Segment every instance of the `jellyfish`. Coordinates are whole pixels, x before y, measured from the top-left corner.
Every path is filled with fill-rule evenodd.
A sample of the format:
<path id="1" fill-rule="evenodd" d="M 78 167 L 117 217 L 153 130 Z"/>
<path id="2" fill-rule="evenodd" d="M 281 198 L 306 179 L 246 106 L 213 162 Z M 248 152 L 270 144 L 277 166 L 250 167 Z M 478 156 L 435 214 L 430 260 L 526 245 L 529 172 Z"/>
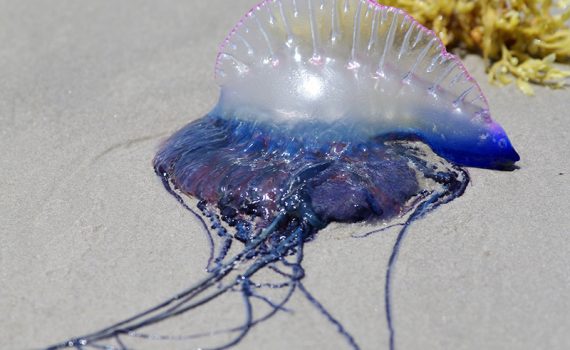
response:
<path id="1" fill-rule="evenodd" d="M 389 332 L 388 349 L 396 348 L 390 283 L 398 253 L 409 226 L 432 210 L 462 195 L 470 179 L 465 167 L 512 170 L 519 157 L 502 127 L 492 120 L 483 92 L 457 57 L 447 52 L 438 37 L 400 9 L 384 6 L 368 0 L 266 0 L 249 11 L 222 42 L 215 64 L 215 77 L 220 87 L 219 101 L 210 112 L 180 129 L 161 144 L 152 164 L 166 190 L 199 221 L 211 243 L 206 277 L 160 304 L 106 328 L 50 347 L 126 349 L 125 338 L 199 340 L 214 334 L 226 334 L 229 340 L 210 349 L 227 349 L 239 343 L 251 329 L 279 312 L 287 312 L 287 303 L 295 292 L 303 295 L 345 339 L 348 348 L 359 349 L 358 342 L 343 325 L 303 284 L 305 273 L 302 262 L 304 245 L 318 237 L 318 232 L 332 222 L 383 224 L 400 228 L 388 262 L 384 284 L 385 313 Z M 176 337 L 146 332 L 148 328 L 211 303 L 230 293 L 242 296 L 245 321 L 232 327 Z M 259 304 L 264 304 L 266 312 L 258 312 Z M 270 291 L 279 291 L 278 299 Z"/>

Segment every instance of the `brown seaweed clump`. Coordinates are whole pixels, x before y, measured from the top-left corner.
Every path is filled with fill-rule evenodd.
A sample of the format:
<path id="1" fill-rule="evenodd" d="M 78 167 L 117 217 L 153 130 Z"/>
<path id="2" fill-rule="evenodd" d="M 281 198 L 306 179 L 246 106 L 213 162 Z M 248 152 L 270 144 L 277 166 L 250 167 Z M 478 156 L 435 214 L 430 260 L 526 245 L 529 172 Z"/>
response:
<path id="1" fill-rule="evenodd" d="M 561 88 L 568 84 L 566 78 L 570 76 L 570 70 L 559 69 L 554 62 L 570 64 L 570 30 L 568 23 L 570 16 L 570 0 L 385 0 L 381 0 L 383 4 L 404 9 L 421 23 L 434 31 L 449 49 L 459 48 L 482 55 L 487 63 L 489 80 L 501 85 L 510 84 L 515 78 L 518 87 L 527 95 L 533 95 L 532 83 L 555 88 Z"/>

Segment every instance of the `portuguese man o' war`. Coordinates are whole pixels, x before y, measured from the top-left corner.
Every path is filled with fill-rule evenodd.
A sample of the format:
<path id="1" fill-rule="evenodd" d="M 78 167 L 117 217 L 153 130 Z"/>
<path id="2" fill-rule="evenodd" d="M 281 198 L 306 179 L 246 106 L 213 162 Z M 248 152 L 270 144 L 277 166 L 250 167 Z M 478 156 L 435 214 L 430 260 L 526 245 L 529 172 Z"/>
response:
<path id="1" fill-rule="evenodd" d="M 296 291 L 305 297 L 343 336 L 349 348 L 359 349 L 358 340 L 304 287 L 303 246 L 330 223 L 385 223 L 401 227 L 387 266 L 384 293 L 386 319 L 390 336 L 387 345 L 392 350 L 396 345 L 390 282 L 398 252 L 409 225 L 440 205 L 459 197 L 465 190 L 470 178 L 462 166 L 496 169 L 512 169 L 519 158 L 504 130 L 491 119 L 485 96 L 458 58 L 446 52 L 439 38 L 401 10 L 376 4 L 368 0 L 266 0 L 247 13 L 223 42 L 215 64 L 215 75 L 221 89 L 219 101 L 209 114 L 183 127 L 161 145 L 153 164 L 166 189 L 201 222 L 212 244 L 205 278 L 157 306 L 104 329 L 51 347 L 126 349 L 128 339 L 163 339 L 199 342 L 216 334 L 226 335 L 225 342 L 208 348 L 225 349 L 238 344 L 252 328 L 281 311 L 288 312 L 287 303 Z M 191 334 L 171 336 L 148 332 L 151 327 L 237 292 L 243 301 L 245 322 L 232 327 Z M 196 210 L 186 203 L 185 196 L 197 199 Z M 265 312 L 258 311 L 263 303 Z"/>

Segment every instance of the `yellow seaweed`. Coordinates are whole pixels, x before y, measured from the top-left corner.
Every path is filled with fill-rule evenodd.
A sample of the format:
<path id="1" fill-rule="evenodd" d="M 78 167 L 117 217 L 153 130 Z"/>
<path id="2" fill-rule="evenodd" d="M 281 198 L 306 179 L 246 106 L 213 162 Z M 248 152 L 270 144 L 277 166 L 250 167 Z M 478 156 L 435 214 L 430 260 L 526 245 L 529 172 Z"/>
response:
<path id="1" fill-rule="evenodd" d="M 425 26 L 433 30 L 449 49 L 459 48 L 479 54 L 487 61 L 489 81 L 504 85 L 516 80 L 517 86 L 527 95 L 533 95 L 531 84 L 538 84 L 554 88 L 560 88 L 567 85 L 566 78 L 570 76 L 570 71 L 557 68 L 553 62 L 566 63 L 570 62 L 570 29 L 567 24 L 570 18 L 570 0 L 553 1 L 549 0 L 381 0 L 381 4 L 402 8 Z"/>

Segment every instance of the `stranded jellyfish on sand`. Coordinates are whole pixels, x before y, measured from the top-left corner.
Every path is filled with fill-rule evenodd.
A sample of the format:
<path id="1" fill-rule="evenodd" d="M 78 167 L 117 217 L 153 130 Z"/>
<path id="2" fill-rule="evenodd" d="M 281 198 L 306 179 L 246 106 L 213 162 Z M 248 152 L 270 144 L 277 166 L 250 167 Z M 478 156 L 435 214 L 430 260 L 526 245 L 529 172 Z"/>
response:
<path id="1" fill-rule="evenodd" d="M 266 0 L 247 13 L 223 42 L 215 66 L 215 74 L 221 88 L 219 102 L 210 113 L 184 127 L 163 143 L 154 160 L 154 166 L 166 189 L 201 222 L 212 243 L 206 278 L 161 304 L 100 331 L 70 340 L 54 347 L 126 349 L 131 338 L 188 340 L 198 345 L 214 334 L 224 334 L 224 341 L 209 348 L 222 349 L 236 345 L 252 328 L 280 311 L 288 311 L 287 304 L 294 292 L 300 293 L 343 335 L 349 348 L 359 348 L 357 339 L 304 287 L 303 246 L 331 222 L 356 223 L 387 223 L 399 219 L 400 230 L 387 265 L 384 293 L 386 318 L 390 336 L 386 346 L 395 348 L 395 336 L 390 299 L 391 274 L 403 238 L 410 224 L 438 206 L 461 196 L 470 178 L 461 166 L 501 169 L 512 168 L 519 158 L 502 128 L 491 119 L 485 98 L 458 58 L 446 52 L 438 38 L 403 11 L 365 0 Z M 243 299 L 245 320 L 240 324 L 203 333 L 169 336 L 151 332 L 149 327 L 237 293 Z M 198 210 L 194 211 L 182 197 L 196 198 Z"/>

